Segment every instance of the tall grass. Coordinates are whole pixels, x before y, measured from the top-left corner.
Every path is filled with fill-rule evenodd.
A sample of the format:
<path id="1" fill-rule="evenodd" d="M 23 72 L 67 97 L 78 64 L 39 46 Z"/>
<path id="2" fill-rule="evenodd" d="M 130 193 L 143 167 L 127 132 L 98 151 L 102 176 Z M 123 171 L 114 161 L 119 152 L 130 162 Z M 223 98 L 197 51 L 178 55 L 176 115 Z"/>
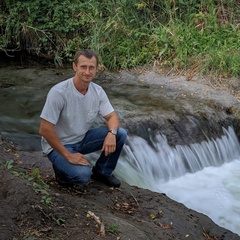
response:
<path id="1" fill-rule="evenodd" d="M 13 51 L 20 50 L 25 50 L 32 54 L 51 58 L 57 65 L 71 60 L 75 51 L 81 48 L 91 48 L 99 52 L 101 64 L 107 69 L 128 68 L 150 64 L 156 60 L 164 67 L 187 70 L 196 69 L 204 73 L 209 73 L 226 76 L 240 76 L 240 40 L 239 36 L 240 20 L 240 3 L 236 0 L 191 0 L 187 1 L 177 0 L 140 0 L 111 0 L 107 1 L 87 0 L 80 1 L 74 0 L 42 0 L 24 1 L 16 0 L 12 1 L 6 0 L 0 7 L 2 11 L 0 15 L 0 50 L 9 54 Z"/>

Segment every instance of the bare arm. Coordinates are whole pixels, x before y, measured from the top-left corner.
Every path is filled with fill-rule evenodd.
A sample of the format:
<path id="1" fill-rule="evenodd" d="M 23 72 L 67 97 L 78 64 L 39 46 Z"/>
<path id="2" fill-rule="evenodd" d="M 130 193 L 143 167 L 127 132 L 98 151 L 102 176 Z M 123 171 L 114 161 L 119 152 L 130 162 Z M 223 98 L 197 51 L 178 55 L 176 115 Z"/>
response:
<path id="1" fill-rule="evenodd" d="M 60 154 L 68 161 L 73 164 L 82 165 L 90 165 L 88 161 L 83 154 L 79 153 L 70 153 L 62 144 L 56 133 L 54 128 L 54 124 L 53 124 L 43 119 L 40 120 L 40 125 L 39 134 L 43 136 L 47 141 L 52 148 Z"/>
<path id="2" fill-rule="evenodd" d="M 108 133 L 103 144 L 102 151 L 106 151 L 105 152 L 106 157 L 108 155 L 116 150 L 116 136 L 114 134 L 110 133 Z M 104 117 L 106 119 L 108 128 L 110 130 L 118 130 L 119 126 L 119 120 L 117 115 L 116 112 L 113 112 L 108 115 Z"/>

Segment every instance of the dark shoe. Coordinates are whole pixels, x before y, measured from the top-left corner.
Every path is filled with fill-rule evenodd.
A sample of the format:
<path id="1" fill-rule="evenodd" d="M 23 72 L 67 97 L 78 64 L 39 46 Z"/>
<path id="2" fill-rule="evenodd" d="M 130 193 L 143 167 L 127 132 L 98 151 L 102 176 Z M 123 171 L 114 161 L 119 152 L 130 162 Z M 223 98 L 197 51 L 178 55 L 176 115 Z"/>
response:
<path id="1" fill-rule="evenodd" d="M 73 183 L 67 179 L 65 175 L 54 166 L 53 165 L 53 170 L 54 168 L 56 182 L 61 186 L 64 187 L 72 187 L 73 185 Z"/>
<path id="2" fill-rule="evenodd" d="M 92 179 L 103 183 L 111 187 L 114 187 L 119 188 L 121 184 L 121 182 L 116 178 L 112 175 L 111 176 L 107 176 L 100 173 L 94 168 L 92 170 L 93 174 L 91 176 Z"/>

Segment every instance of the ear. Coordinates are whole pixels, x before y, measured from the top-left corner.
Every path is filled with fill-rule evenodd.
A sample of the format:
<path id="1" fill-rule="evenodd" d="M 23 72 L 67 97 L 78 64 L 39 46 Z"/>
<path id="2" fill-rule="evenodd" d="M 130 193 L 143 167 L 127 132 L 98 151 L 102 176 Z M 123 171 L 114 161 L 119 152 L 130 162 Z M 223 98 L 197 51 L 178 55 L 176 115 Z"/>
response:
<path id="1" fill-rule="evenodd" d="M 72 64 L 72 66 L 74 71 L 76 72 L 77 68 L 76 64 L 75 63 L 74 61 Z"/>

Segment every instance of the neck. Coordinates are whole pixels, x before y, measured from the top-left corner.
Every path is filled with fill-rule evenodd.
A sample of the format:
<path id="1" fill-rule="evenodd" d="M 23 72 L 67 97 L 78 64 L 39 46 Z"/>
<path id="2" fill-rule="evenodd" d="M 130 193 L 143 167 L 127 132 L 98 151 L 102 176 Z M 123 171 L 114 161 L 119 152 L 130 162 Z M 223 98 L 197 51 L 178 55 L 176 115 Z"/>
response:
<path id="1" fill-rule="evenodd" d="M 74 85 L 79 92 L 84 95 L 87 93 L 89 84 L 90 84 L 90 82 L 84 83 L 86 82 L 77 82 L 74 78 L 73 81 Z"/>

